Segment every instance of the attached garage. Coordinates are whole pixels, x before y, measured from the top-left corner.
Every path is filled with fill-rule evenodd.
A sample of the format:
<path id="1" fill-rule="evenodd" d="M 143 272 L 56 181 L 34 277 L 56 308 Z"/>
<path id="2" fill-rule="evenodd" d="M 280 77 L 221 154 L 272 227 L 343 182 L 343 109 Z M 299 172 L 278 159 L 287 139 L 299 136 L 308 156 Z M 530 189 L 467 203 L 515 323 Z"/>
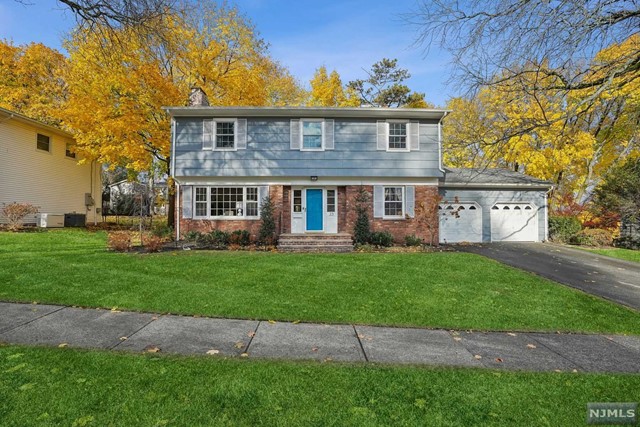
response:
<path id="1" fill-rule="evenodd" d="M 538 226 L 537 209 L 532 203 L 495 203 L 491 209 L 491 241 L 538 241 Z"/>
<path id="2" fill-rule="evenodd" d="M 552 187 L 551 183 L 505 169 L 461 169 L 445 168 L 445 176 L 439 185 L 439 191 L 442 198 L 439 211 L 440 243 L 516 241 L 543 241 L 547 239 L 547 194 Z M 472 205 L 476 209 L 469 209 Z"/>
<path id="3" fill-rule="evenodd" d="M 444 203 L 439 206 L 439 231 L 440 243 L 478 242 L 482 242 L 482 211 L 480 205 L 474 202 L 469 202 L 465 203 Z"/>

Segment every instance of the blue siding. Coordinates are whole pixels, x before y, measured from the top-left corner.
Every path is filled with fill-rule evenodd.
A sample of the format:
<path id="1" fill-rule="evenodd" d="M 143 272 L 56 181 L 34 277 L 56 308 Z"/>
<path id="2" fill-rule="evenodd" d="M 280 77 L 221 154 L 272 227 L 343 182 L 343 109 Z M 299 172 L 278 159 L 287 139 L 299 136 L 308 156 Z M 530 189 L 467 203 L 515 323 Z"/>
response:
<path id="1" fill-rule="evenodd" d="M 452 202 L 456 199 L 461 202 L 477 202 L 482 208 L 482 214 L 483 242 L 491 242 L 491 208 L 495 203 L 518 202 L 524 202 L 533 203 L 538 209 L 538 233 L 539 241 L 544 241 L 546 237 L 547 224 L 546 221 L 547 217 L 546 213 L 547 207 L 545 203 L 545 196 L 546 192 L 543 190 L 501 190 L 479 189 L 453 188 L 440 188 L 439 192 L 442 197 L 444 202 Z"/>
<path id="2" fill-rule="evenodd" d="M 439 167 L 438 122 L 423 122 L 420 127 L 420 150 L 409 152 L 389 152 L 376 150 L 376 120 L 335 120 L 335 149 L 318 152 L 307 152 L 290 149 L 290 121 L 286 119 L 248 119 L 247 149 L 235 151 L 202 151 L 202 118 L 176 118 L 175 177 L 210 176 L 227 176 L 231 177 L 250 176 L 332 176 L 355 177 L 360 176 L 377 177 L 442 177 Z"/>

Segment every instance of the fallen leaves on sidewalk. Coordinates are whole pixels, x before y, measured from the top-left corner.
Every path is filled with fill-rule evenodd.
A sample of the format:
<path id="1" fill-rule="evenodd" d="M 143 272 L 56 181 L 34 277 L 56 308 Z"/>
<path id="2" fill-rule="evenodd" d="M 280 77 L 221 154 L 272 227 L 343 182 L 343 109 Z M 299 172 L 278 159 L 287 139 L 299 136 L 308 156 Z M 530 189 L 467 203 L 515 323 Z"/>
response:
<path id="1" fill-rule="evenodd" d="M 211 349 L 206 352 L 207 355 L 216 355 L 220 353 L 220 351 L 215 349 Z"/>
<path id="2" fill-rule="evenodd" d="M 527 348 L 532 349 L 538 348 L 537 347 L 537 346 L 533 344 L 527 344 Z"/>
<path id="3" fill-rule="evenodd" d="M 147 345 L 143 350 L 148 353 L 157 353 L 161 351 L 161 349 L 155 345 L 151 344 L 152 345 Z"/>
<path id="4" fill-rule="evenodd" d="M 60 343 L 58 346 L 58 348 L 66 348 L 68 345 L 68 343 L 64 342 L 65 343 Z"/>

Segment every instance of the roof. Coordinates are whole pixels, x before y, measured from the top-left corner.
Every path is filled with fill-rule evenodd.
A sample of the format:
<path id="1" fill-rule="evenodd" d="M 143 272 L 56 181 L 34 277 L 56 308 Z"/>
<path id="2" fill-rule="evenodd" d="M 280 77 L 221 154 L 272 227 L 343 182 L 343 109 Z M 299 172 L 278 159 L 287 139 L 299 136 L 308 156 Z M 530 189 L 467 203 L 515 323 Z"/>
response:
<path id="1" fill-rule="evenodd" d="M 406 108 L 384 108 L 370 107 L 348 108 L 320 107 L 232 107 L 188 106 L 186 107 L 162 107 L 173 117 L 292 117 L 325 118 L 376 118 L 431 119 L 440 120 L 448 114 L 450 110 L 436 109 Z"/>
<path id="2" fill-rule="evenodd" d="M 22 114 L 6 109 L 0 107 L 0 118 L 13 119 L 19 122 L 31 125 L 48 131 L 62 136 L 73 138 L 72 134 L 61 129 L 55 126 L 49 125 L 37 120 L 31 118 Z"/>
<path id="3" fill-rule="evenodd" d="M 524 174 L 506 169 L 496 168 L 445 168 L 445 175 L 442 186 L 445 187 L 458 187 L 462 186 L 467 187 L 530 187 L 534 188 L 549 189 L 554 185 L 551 182 L 532 177 Z"/>

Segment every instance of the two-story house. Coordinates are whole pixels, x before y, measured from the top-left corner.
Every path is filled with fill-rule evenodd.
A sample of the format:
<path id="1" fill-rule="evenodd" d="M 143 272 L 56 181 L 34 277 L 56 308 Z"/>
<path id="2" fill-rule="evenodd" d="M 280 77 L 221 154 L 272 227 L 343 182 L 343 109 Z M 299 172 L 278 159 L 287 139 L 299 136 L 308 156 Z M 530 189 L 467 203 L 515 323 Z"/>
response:
<path id="1" fill-rule="evenodd" d="M 505 173 L 499 177 L 482 171 L 466 175 L 457 171 L 447 171 L 442 167 L 441 148 L 442 122 L 448 111 L 432 109 L 279 107 L 223 107 L 191 106 L 165 108 L 172 118 L 172 174 L 177 185 L 177 237 L 190 230 L 207 231 L 218 228 L 227 231 L 246 229 L 255 235 L 260 225 L 259 217 L 262 200 L 269 194 L 275 204 L 278 233 L 285 235 L 351 234 L 356 220 L 356 198 L 362 187 L 370 196 L 369 215 L 373 231 L 389 231 L 397 242 L 403 242 L 406 235 L 413 235 L 428 239 L 424 224 L 415 217 L 421 202 L 433 202 L 443 197 L 439 222 L 437 212 L 433 212 L 435 224 L 440 222 L 442 242 L 506 240 L 544 240 L 546 233 L 546 194 L 549 184 L 519 174 Z M 492 222 L 489 217 L 499 203 L 500 212 L 526 212 L 498 233 L 496 228 L 506 221 L 503 216 Z M 483 190 L 491 197 L 484 200 Z M 470 209 L 479 215 L 467 215 Z M 465 182 L 465 176 L 476 183 Z"/>
<path id="2" fill-rule="evenodd" d="M 38 207 L 40 213 L 63 218 L 63 222 L 54 225 L 63 225 L 69 217 L 80 217 L 90 223 L 101 220 L 100 209 L 101 187 L 101 164 L 89 161 L 79 165 L 80 159 L 74 151 L 74 138 L 70 133 L 12 111 L 0 108 L 0 207 L 13 202 L 28 203 Z M 25 218 L 24 223 L 36 224 L 36 215 Z M 6 222 L 0 212 L 0 224 Z M 73 219 L 72 225 L 78 225 L 77 219 Z"/>

